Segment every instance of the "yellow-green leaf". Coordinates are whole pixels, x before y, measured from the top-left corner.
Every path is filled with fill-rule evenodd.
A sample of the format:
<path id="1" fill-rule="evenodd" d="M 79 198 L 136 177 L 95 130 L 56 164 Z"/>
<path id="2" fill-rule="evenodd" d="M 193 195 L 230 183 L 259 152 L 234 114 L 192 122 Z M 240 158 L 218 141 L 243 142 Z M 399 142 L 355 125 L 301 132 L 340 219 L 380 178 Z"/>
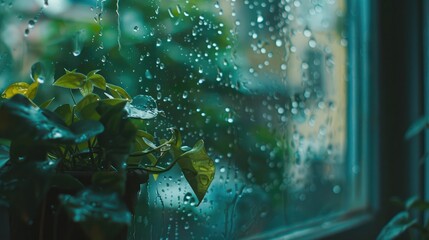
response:
<path id="1" fill-rule="evenodd" d="M 72 89 L 79 89 L 84 83 L 85 78 L 86 80 L 86 76 L 84 74 L 75 72 L 73 71 L 67 71 L 67 73 L 62 76 L 56 81 L 52 84 L 55 86 L 57 86 Z"/>
<path id="2" fill-rule="evenodd" d="M 95 94 L 91 93 L 90 93 L 80 100 L 76 105 L 75 109 L 78 114 L 84 107 L 85 107 L 92 103 L 97 102 L 100 100 L 99 96 Z"/>
<path id="3" fill-rule="evenodd" d="M 54 112 L 68 125 L 70 125 L 72 123 L 73 117 L 72 107 L 68 104 L 64 104 L 55 109 Z"/>
<path id="4" fill-rule="evenodd" d="M 138 130 L 136 134 L 136 138 L 145 138 L 151 141 L 152 142 L 154 141 L 154 137 L 150 134 L 145 131 L 141 130 Z"/>
<path id="5" fill-rule="evenodd" d="M 115 98 L 111 99 L 102 99 L 101 102 L 105 103 L 112 106 L 122 103 L 126 102 L 128 100 L 124 99 L 118 98 Z"/>
<path id="6" fill-rule="evenodd" d="M 100 116 L 96 109 L 99 105 L 99 102 L 94 102 L 86 105 L 81 109 L 77 112 L 78 116 L 82 119 L 95 120 L 99 120 L 100 118 Z"/>
<path id="7" fill-rule="evenodd" d="M 38 107 L 42 108 L 46 108 L 52 103 L 55 98 L 55 97 L 52 98 L 46 101 L 39 105 L 41 106 Z"/>
<path id="8" fill-rule="evenodd" d="M 87 75 L 87 77 L 89 77 L 99 72 L 101 70 L 97 69 L 96 70 L 90 71 Z"/>
<path id="9" fill-rule="evenodd" d="M 92 74 L 90 77 L 89 74 L 87 80 L 91 81 L 91 82 L 94 86 L 103 90 L 106 90 L 106 81 L 104 77 L 102 75 L 98 74 Z"/>
<path id="10" fill-rule="evenodd" d="M 38 88 L 39 84 L 40 83 L 36 81 L 29 85 L 28 91 L 26 92 L 25 96 L 27 96 L 30 100 L 34 99 L 37 93 Z"/>
<path id="11" fill-rule="evenodd" d="M 215 171 L 215 167 L 214 162 L 207 154 L 205 150 L 203 140 L 199 140 L 191 150 L 184 153 L 178 157 L 178 162 L 181 169 L 184 174 L 186 179 L 190 185 L 197 197 L 200 204 L 204 197 L 210 185 L 214 178 Z"/>
<path id="12" fill-rule="evenodd" d="M 152 165 L 156 164 L 158 160 L 155 156 L 156 155 L 154 155 L 150 153 L 151 154 L 147 154 L 147 157 L 150 161 Z M 156 181 L 159 175 L 160 174 L 152 174 L 153 179 Z"/>
<path id="13" fill-rule="evenodd" d="M 2 98 L 6 98 L 8 99 L 12 97 L 17 94 L 27 95 L 25 94 L 27 93 L 29 86 L 29 84 L 24 82 L 16 82 L 18 83 L 14 83 L 8 86 L 4 92 L 2 94 Z"/>
<path id="14" fill-rule="evenodd" d="M 84 82 L 81 88 L 79 88 L 80 91 L 83 96 L 87 96 L 87 95 L 92 93 L 93 91 L 94 86 L 93 86 L 92 82 L 88 80 L 84 80 Z"/>
<path id="15" fill-rule="evenodd" d="M 125 98 L 129 100 L 131 100 L 132 99 L 130 95 L 122 88 L 118 86 L 111 84 L 106 84 L 106 86 L 109 90 L 113 97 L 118 98 Z"/>

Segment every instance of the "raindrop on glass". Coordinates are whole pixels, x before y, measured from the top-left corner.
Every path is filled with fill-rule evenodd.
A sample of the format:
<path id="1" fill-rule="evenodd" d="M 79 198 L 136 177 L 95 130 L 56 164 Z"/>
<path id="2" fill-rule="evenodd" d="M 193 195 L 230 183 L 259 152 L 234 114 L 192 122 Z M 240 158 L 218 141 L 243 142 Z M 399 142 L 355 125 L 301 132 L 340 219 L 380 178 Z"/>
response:
<path id="1" fill-rule="evenodd" d="M 149 70 L 148 68 L 145 72 L 145 77 L 148 79 L 152 79 L 153 77 L 150 71 Z"/>
<path id="2" fill-rule="evenodd" d="M 167 9 L 169 10 L 167 10 L 170 17 L 173 18 L 174 18 L 174 16 L 170 8 Z"/>
<path id="3" fill-rule="evenodd" d="M 341 187 L 339 185 L 335 185 L 332 190 L 334 192 L 332 193 L 339 194 L 341 191 Z"/>
<path id="4" fill-rule="evenodd" d="M 40 84 L 44 83 L 45 79 L 44 72 L 44 68 L 42 64 L 43 63 L 37 62 L 32 65 L 31 70 L 30 76 L 33 81 L 36 82 L 40 83 Z"/>
<path id="5" fill-rule="evenodd" d="M 74 46 L 73 55 L 75 56 L 79 56 L 81 52 L 83 45 L 83 36 L 82 31 L 78 31 L 75 36 L 74 39 Z"/>
<path id="6" fill-rule="evenodd" d="M 30 29 L 34 28 L 35 24 L 36 24 L 36 20 L 29 20 L 28 25 L 28 29 Z"/>

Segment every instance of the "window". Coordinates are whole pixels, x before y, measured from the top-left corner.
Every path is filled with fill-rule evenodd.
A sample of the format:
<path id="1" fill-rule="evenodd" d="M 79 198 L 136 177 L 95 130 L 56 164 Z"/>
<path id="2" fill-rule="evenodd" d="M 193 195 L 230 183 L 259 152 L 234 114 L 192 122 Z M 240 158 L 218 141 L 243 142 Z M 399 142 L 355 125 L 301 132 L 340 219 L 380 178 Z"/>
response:
<path id="1" fill-rule="evenodd" d="M 165 174 L 142 187 L 131 233 L 134 239 L 221 239 L 285 237 L 296 238 L 312 232 L 310 228 L 324 223 L 321 228 L 327 228 L 340 221 L 351 219 L 369 207 L 368 159 L 360 153 L 366 151 L 362 142 L 367 130 L 366 99 L 362 92 L 367 88 L 365 63 L 361 54 L 366 54 L 365 17 L 366 1 L 327 0 L 193 1 L 185 0 L 167 1 L 157 0 L 139 1 L 123 0 L 69 1 L 16 0 L 1 2 L 0 89 L 14 80 L 26 80 L 33 64 L 41 61 L 45 84 L 49 84 L 66 69 L 77 69 L 84 73 L 98 68 L 112 82 L 123 86 L 132 94 L 144 93 L 154 96 L 160 109 L 165 112 L 160 125 L 155 126 L 157 136 L 167 135 L 167 127 L 176 126 L 186 133 L 183 137 L 191 142 L 199 138 L 204 138 L 210 154 L 215 160 L 217 168 L 215 179 L 203 202 L 197 208 L 195 199 L 179 171 Z M 44 92 L 61 98 L 61 93 Z"/>

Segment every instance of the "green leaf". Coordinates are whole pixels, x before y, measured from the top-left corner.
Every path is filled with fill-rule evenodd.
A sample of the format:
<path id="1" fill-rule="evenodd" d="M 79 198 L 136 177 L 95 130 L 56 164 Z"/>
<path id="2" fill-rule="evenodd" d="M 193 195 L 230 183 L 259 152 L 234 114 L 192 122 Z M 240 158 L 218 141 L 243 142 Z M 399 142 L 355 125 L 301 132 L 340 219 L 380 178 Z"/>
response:
<path id="1" fill-rule="evenodd" d="M 203 140 L 199 140 L 190 151 L 184 153 L 178 157 L 178 162 L 181 169 L 184 174 L 186 179 L 190 185 L 197 197 L 200 204 L 204 197 L 210 185 L 214 178 L 215 171 L 215 167 L 214 162 L 207 154 L 204 148 L 204 144 Z"/>
<path id="2" fill-rule="evenodd" d="M 67 75 L 67 73 L 76 73 L 77 69 L 70 70 L 64 69 Z"/>
<path id="3" fill-rule="evenodd" d="M 107 85 L 106 82 L 105 78 L 102 75 L 98 74 L 94 74 L 90 76 L 88 74 L 88 76 L 87 80 L 91 81 L 91 82 L 94 86 L 103 90 L 106 90 Z"/>
<path id="4" fill-rule="evenodd" d="M 101 70 L 98 69 L 90 71 L 87 75 L 88 79 L 91 75 L 92 76 L 96 74 Z"/>
<path id="5" fill-rule="evenodd" d="M 90 81 L 86 79 L 86 81 L 85 79 L 82 85 L 79 89 L 81 93 L 83 96 L 87 96 L 87 95 L 92 93 L 94 88 L 94 87 L 91 81 Z"/>
<path id="6" fill-rule="evenodd" d="M 125 204 L 121 201 L 120 197 L 117 193 L 104 191 L 97 191 L 94 189 L 86 189 L 78 194 L 76 197 L 69 195 L 60 195 L 60 201 L 70 219 L 79 224 L 90 239 L 118 239 L 120 234 L 125 228 L 131 224 L 131 219 L 132 217 Z"/>
<path id="7" fill-rule="evenodd" d="M 56 173 L 52 175 L 51 180 L 51 187 L 56 187 L 61 189 L 70 190 L 81 191 L 84 187 L 84 185 L 77 179 L 71 175 L 69 174 L 60 173 Z"/>
<path id="8" fill-rule="evenodd" d="M 82 109 L 77 112 L 77 115 L 82 119 L 94 120 L 98 120 L 100 119 L 100 115 L 97 111 L 97 109 L 99 106 L 100 102 L 92 102 L 94 103 L 90 103 L 83 107 L 82 108 Z"/>
<path id="9" fill-rule="evenodd" d="M 134 142 L 135 136 L 137 130 L 128 118 L 126 118 L 126 113 L 123 104 L 119 104 L 114 106 L 106 106 L 105 105 L 106 109 L 97 109 L 103 114 L 99 121 L 104 124 L 105 130 L 103 133 L 98 136 L 99 144 L 107 150 L 106 155 L 106 161 L 113 163 L 121 168 L 126 161 L 132 148 Z"/>
<path id="10" fill-rule="evenodd" d="M 153 142 L 148 139 L 144 137 L 142 138 L 145 144 L 151 148 L 156 149 L 154 148 L 158 148 L 157 147 Z"/>
<path id="11" fill-rule="evenodd" d="M 399 213 L 390 220 L 384 227 L 380 233 L 377 238 L 377 240 L 391 240 L 396 238 L 412 227 L 417 224 L 417 220 L 415 219 L 410 219 L 409 213 L 405 211 Z"/>
<path id="12" fill-rule="evenodd" d="M 9 160 L 9 147 L 2 145 L 0 145 L 0 168 L 2 168 Z"/>
<path id="13" fill-rule="evenodd" d="M 14 83 L 8 86 L 4 92 L 2 94 L 2 98 L 6 98 L 9 99 L 16 95 L 17 94 L 21 94 L 27 96 L 28 90 L 30 85 L 28 83 L 22 82 L 16 82 L 18 83 Z"/>
<path id="14" fill-rule="evenodd" d="M 146 138 L 146 139 L 151 141 L 152 142 L 154 141 L 154 137 L 150 134 L 145 131 L 141 130 L 138 130 L 136 133 L 136 138 Z"/>
<path id="15" fill-rule="evenodd" d="M 415 209 L 417 209 L 421 211 L 424 211 L 429 209 L 429 202 L 427 202 L 418 198 L 419 197 L 415 196 L 408 199 L 405 204 L 405 208 L 408 210 Z"/>
<path id="16" fill-rule="evenodd" d="M 39 105 L 41 106 L 38 107 L 42 108 L 46 108 L 49 107 L 49 106 L 53 101 L 55 98 L 55 97 L 52 98 L 46 101 Z"/>
<path id="17" fill-rule="evenodd" d="M 67 124 L 65 125 L 69 125 L 72 123 L 73 119 L 73 113 L 72 108 L 70 104 L 65 104 L 58 107 L 54 110 L 54 114 L 55 113 Z"/>
<path id="18" fill-rule="evenodd" d="M 57 86 L 70 89 L 80 89 L 83 84 L 86 77 L 85 75 L 80 73 L 67 71 L 67 72 L 56 81 L 52 84 L 55 86 Z"/>
<path id="19" fill-rule="evenodd" d="M 23 95 L 27 96 L 30 99 L 34 99 L 36 96 L 39 85 L 39 82 L 33 82 L 33 83 L 29 85 L 28 91 Z"/>
<path id="20" fill-rule="evenodd" d="M 109 90 L 113 97 L 118 98 L 124 98 L 130 100 L 132 99 L 130 95 L 122 88 L 118 86 L 111 84 L 107 84 L 106 86 Z"/>
<path id="21" fill-rule="evenodd" d="M 428 117 L 424 117 L 419 119 L 411 125 L 408 129 L 405 134 L 405 138 L 408 140 L 420 133 L 423 130 L 429 126 L 429 119 Z"/>
<path id="22" fill-rule="evenodd" d="M 58 118 L 55 114 L 45 109 L 44 110 L 32 106 L 30 101 L 22 95 L 16 95 L 0 105 L 0 138 L 10 139 L 18 147 L 23 147 L 22 150 L 27 150 L 30 146 L 34 151 L 43 146 L 77 143 L 85 139 L 96 132 L 100 131 L 100 123 L 96 128 L 94 124 L 87 124 L 83 127 L 73 126 L 71 130 L 66 126 L 62 120 Z M 92 130 L 85 130 L 88 128 L 95 128 Z M 71 107 L 65 107 L 69 109 Z"/>
<path id="23" fill-rule="evenodd" d="M 7 203 L 11 213 L 18 217 L 22 222 L 27 223 L 32 221 L 38 211 L 41 202 L 49 188 L 51 177 L 54 172 L 57 162 L 53 161 L 33 161 L 29 162 L 19 162 L 13 165 L 0 170 L 0 199 Z"/>
<path id="24" fill-rule="evenodd" d="M 101 123 L 97 121 L 87 120 L 82 120 L 71 124 L 70 129 L 73 133 L 75 136 L 74 142 L 76 143 L 80 143 L 86 141 L 99 134 L 103 132 L 104 128 L 102 124 Z"/>
<path id="25" fill-rule="evenodd" d="M 72 124 L 69 129 L 75 134 L 75 138 L 74 142 L 77 143 L 83 142 L 88 140 L 93 137 L 103 132 L 104 128 L 102 124 L 101 123 L 97 121 L 87 120 L 82 120 Z"/>
<path id="26" fill-rule="evenodd" d="M 91 93 L 82 98 L 78 103 L 77 103 L 75 108 L 76 112 L 80 113 L 82 109 L 92 103 L 98 102 L 100 99 L 98 95 Z"/>
<path id="27" fill-rule="evenodd" d="M 124 104 L 129 101 L 126 99 L 115 98 L 111 99 L 102 99 L 101 102 L 105 103 L 105 104 L 113 106 L 119 104 Z"/>

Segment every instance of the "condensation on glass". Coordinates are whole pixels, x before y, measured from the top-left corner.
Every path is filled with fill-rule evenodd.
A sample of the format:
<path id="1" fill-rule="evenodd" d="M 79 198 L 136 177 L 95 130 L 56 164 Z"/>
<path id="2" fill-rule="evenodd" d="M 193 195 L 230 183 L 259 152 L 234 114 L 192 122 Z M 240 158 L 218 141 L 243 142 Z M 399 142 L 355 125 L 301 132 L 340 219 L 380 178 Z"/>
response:
<path id="1" fill-rule="evenodd" d="M 99 68 L 110 82 L 123 85 L 132 95 L 145 94 L 152 95 L 166 116 L 159 116 L 155 123 L 147 122 L 160 138 L 169 134 L 165 129 L 174 125 L 183 132 L 185 142 L 192 142 L 203 137 L 217 168 L 214 182 L 200 206 L 177 168 L 142 187 L 131 233 L 132 239 L 233 239 L 257 236 L 275 231 L 291 229 L 311 221 L 337 215 L 358 207 L 362 204 L 355 180 L 361 174 L 360 167 L 347 159 L 347 94 L 348 81 L 347 64 L 348 53 L 346 0 L 239 0 L 200 1 L 186 0 L 148 0 L 142 1 L 120 0 L 1 0 L 0 5 L 0 89 L 13 81 L 28 80 L 31 67 L 36 62 L 43 63 L 43 83 L 50 83 L 66 69 L 78 69 L 80 73 Z"/>

